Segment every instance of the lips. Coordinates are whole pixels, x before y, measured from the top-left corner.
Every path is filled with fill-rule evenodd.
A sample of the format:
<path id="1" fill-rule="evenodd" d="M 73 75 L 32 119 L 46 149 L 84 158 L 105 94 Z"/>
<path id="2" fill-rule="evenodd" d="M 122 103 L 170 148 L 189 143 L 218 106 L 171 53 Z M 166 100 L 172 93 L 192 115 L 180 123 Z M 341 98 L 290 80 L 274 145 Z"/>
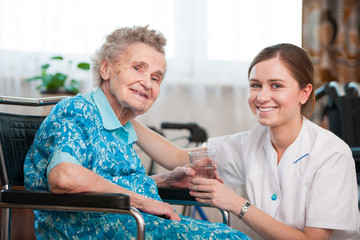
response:
<path id="1" fill-rule="evenodd" d="M 260 106 L 257 107 L 260 112 L 268 112 L 272 111 L 276 109 L 276 107 L 258 107 Z"/>
<path id="2" fill-rule="evenodd" d="M 137 94 L 143 97 L 148 98 L 148 95 L 147 94 L 137 90 L 132 89 L 130 90 Z"/>

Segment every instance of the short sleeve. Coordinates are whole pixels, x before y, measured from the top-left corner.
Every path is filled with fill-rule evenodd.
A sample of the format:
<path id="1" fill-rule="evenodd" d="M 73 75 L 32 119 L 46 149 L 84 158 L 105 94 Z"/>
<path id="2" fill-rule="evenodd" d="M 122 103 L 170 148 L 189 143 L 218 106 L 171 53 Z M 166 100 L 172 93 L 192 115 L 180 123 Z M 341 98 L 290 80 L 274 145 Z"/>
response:
<path id="1" fill-rule="evenodd" d="M 358 197 L 358 193 L 353 189 L 357 189 L 356 176 L 353 158 L 350 149 L 344 144 L 339 143 L 331 147 L 331 151 L 323 152 L 321 157 L 327 161 L 319 161 L 319 165 L 309 188 L 309 193 L 306 205 L 306 226 L 311 227 L 328 228 L 346 230 L 355 230 L 357 227 L 358 211 L 357 207 Z M 316 158 L 320 158 L 320 156 L 313 156 Z"/>
<path id="2" fill-rule="evenodd" d="M 96 140 L 94 139 L 92 134 L 98 126 L 96 124 L 97 118 L 94 117 L 97 113 L 92 105 L 84 100 L 75 100 L 67 102 L 63 106 L 48 117 L 42 133 L 47 140 L 45 144 L 49 146 L 48 151 L 48 159 L 52 160 L 59 157 L 54 157 L 59 153 L 66 153 L 76 160 L 83 166 L 87 168 L 86 164 L 88 157 L 91 152 L 89 152 L 89 146 L 96 143 Z"/>
<path id="3" fill-rule="evenodd" d="M 54 167 L 60 163 L 65 162 L 69 162 L 75 164 L 80 165 L 79 161 L 74 157 L 68 153 L 64 152 L 59 152 L 55 154 L 54 154 L 47 168 L 47 172 L 46 176 L 48 177 L 48 176 L 50 172 Z"/>

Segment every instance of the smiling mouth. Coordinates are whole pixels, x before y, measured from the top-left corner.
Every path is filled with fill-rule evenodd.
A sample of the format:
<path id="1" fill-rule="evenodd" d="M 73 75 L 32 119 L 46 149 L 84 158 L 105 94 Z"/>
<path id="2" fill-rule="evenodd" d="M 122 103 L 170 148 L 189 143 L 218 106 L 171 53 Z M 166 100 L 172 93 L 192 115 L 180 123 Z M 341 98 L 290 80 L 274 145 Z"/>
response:
<path id="1" fill-rule="evenodd" d="M 276 109 L 276 107 L 264 107 L 266 108 L 261 107 L 257 107 L 259 111 L 264 112 L 268 112 L 272 111 Z"/>
<path id="2" fill-rule="evenodd" d="M 132 89 L 133 92 L 143 97 L 148 98 L 148 96 L 146 94 L 139 91 L 135 90 Z"/>

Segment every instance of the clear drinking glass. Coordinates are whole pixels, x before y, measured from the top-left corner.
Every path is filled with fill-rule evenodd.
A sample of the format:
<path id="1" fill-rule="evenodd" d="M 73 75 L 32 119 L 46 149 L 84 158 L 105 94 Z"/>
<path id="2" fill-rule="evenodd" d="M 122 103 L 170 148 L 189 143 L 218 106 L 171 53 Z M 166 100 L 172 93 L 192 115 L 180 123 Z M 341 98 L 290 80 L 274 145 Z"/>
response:
<path id="1" fill-rule="evenodd" d="M 195 171 L 195 176 L 193 177 L 200 177 L 213 179 L 214 177 L 215 155 L 215 150 L 208 149 L 206 150 L 200 150 L 190 151 L 189 154 L 191 168 Z"/>

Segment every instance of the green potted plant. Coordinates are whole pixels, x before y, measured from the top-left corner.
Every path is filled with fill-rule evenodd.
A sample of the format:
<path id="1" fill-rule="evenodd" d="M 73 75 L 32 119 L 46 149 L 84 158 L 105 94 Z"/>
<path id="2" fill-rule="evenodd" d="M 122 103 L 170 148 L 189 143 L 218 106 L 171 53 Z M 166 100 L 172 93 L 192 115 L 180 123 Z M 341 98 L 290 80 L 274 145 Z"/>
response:
<path id="1" fill-rule="evenodd" d="M 68 66 L 68 72 L 64 73 L 60 72 L 61 71 L 56 71 L 56 73 L 49 73 L 48 71 L 51 64 L 47 63 L 41 66 L 41 74 L 27 79 L 25 80 L 28 81 L 41 80 L 41 84 L 36 87 L 43 93 L 57 93 L 61 92 L 62 93 L 66 92 L 74 94 L 78 94 L 80 86 L 80 82 L 74 78 L 70 78 L 69 73 L 73 62 L 74 61 L 70 60 L 67 62 Z M 76 65 L 76 69 L 84 70 L 86 71 L 90 69 L 90 64 L 85 62 L 81 62 Z M 50 58 L 50 60 L 64 62 L 64 58 L 61 56 L 55 56 Z"/>

